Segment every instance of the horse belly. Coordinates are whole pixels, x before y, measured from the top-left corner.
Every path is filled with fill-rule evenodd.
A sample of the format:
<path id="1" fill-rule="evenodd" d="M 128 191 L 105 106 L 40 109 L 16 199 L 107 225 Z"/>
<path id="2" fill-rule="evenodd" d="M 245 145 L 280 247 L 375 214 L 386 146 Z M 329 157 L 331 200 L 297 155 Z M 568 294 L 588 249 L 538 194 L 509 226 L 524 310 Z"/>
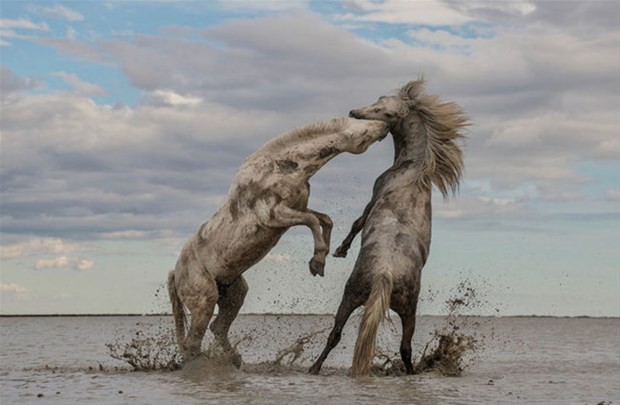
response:
<path id="1" fill-rule="evenodd" d="M 262 227 L 258 225 L 253 224 L 246 227 L 242 226 L 229 230 L 229 236 L 225 244 L 221 244 L 216 254 L 218 258 L 218 265 L 214 266 L 212 273 L 216 280 L 226 283 L 231 282 L 265 257 L 277 243 L 284 232 L 282 231 Z"/>

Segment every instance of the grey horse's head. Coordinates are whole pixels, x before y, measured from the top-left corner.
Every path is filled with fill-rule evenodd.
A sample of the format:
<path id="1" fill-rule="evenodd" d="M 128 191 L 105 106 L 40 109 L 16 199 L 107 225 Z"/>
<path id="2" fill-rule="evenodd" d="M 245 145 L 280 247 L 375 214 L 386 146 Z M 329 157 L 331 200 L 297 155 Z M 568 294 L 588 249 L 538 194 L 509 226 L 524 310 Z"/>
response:
<path id="1" fill-rule="evenodd" d="M 349 116 L 353 118 L 371 120 L 379 120 L 385 122 L 391 127 L 408 114 L 411 108 L 415 105 L 423 90 L 424 81 L 420 79 L 408 83 L 400 89 L 396 95 L 392 96 L 382 96 L 374 104 L 358 109 L 351 110 Z"/>

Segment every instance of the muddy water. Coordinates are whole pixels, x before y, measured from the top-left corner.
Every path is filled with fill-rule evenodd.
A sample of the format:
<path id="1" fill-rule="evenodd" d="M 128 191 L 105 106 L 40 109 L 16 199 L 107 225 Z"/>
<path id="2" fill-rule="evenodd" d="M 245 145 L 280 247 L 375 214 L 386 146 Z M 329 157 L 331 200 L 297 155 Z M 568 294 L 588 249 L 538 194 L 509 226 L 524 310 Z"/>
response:
<path id="1" fill-rule="evenodd" d="M 174 353 L 151 348 L 149 353 L 139 342 L 157 342 L 156 347 L 166 347 L 172 323 L 171 317 L 92 317 L 0 318 L 0 400 L 2 404 L 25 403 L 208 403 L 423 403 L 575 403 L 579 404 L 620 403 L 620 319 L 503 318 L 466 318 L 458 326 L 458 332 L 475 339 L 477 349 L 466 351 L 461 364 L 463 371 L 458 377 L 450 377 L 436 371 L 410 376 L 399 376 L 389 372 L 398 349 L 401 328 L 388 322 L 382 327 L 378 341 L 382 354 L 376 364 L 388 374 L 354 381 L 347 376 L 355 339 L 355 326 L 359 318 L 354 316 L 345 329 L 342 343 L 331 353 L 320 376 L 309 376 L 304 372 L 321 350 L 333 318 L 329 316 L 292 316 L 244 315 L 233 324 L 231 340 L 236 341 L 244 362 L 241 370 L 202 358 L 182 370 L 167 371 L 165 365 Z M 452 319 L 444 317 L 419 317 L 414 346 L 419 360 L 427 343 L 437 337 L 439 331 L 450 332 Z M 149 362 L 163 365 L 159 371 L 130 371 L 136 367 L 122 358 L 125 353 L 129 359 L 141 355 L 143 369 L 149 369 Z M 130 352 L 136 343 L 142 353 Z"/>

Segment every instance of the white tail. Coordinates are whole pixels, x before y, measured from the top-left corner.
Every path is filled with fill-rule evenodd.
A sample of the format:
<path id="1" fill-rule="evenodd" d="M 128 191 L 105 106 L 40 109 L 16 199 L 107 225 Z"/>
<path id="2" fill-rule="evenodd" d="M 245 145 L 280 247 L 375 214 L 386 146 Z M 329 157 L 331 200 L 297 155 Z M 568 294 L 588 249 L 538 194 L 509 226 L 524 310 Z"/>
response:
<path id="1" fill-rule="evenodd" d="M 186 316 L 183 304 L 178 295 L 176 289 L 174 274 L 174 271 L 170 271 L 168 278 L 168 291 L 170 300 L 172 304 L 172 309 L 175 325 L 176 338 L 179 346 L 182 352 L 184 351 Z"/>
<path id="2" fill-rule="evenodd" d="M 354 351 L 352 370 L 352 377 L 361 377 L 369 374 L 374 356 L 377 332 L 379 325 L 384 318 L 390 306 L 390 300 L 393 287 L 393 282 L 392 275 L 386 271 L 381 271 L 373 277 L 372 283 L 371 292 L 367 301 L 359 328 L 358 335 Z"/>

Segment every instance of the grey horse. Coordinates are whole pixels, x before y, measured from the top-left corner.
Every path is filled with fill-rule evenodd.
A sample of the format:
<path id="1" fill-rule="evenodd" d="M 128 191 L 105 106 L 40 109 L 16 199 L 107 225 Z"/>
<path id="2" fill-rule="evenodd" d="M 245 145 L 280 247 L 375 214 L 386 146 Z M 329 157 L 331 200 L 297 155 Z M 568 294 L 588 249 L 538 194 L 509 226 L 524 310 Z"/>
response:
<path id="1" fill-rule="evenodd" d="M 311 210 L 307 207 L 310 190 L 308 180 L 331 159 L 343 152 L 362 153 L 374 142 L 382 139 L 387 135 L 388 125 L 380 121 L 359 120 L 351 118 L 339 118 L 300 127 L 273 139 L 247 158 L 234 177 L 228 197 L 213 216 L 196 231 L 183 247 L 174 270 L 169 274 L 168 289 L 174 316 L 177 341 L 184 360 L 189 360 L 200 353 L 202 341 L 217 304 L 220 312 L 210 327 L 216 341 L 226 351 L 232 351 L 227 332 L 242 306 L 248 289 L 243 273 L 263 258 L 275 245 L 288 228 L 297 225 L 305 225 L 311 229 L 314 242 L 314 254 L 309 264 L 311 273 L 323 276 L 326 256 L 329 250 L 332 222 L 328 215 Z M 187 331 L 186 308 L 191 314 L 191 322 Z"/>
<path id="2" fill-rule="evenodd" d="M 395 96 L 381 97 L 376 103 L 364 108 L 351 111 L 349 116 L 362 119 L 381 120 L 389 124 L 395 147 L 394 164 L 376 179 L 371 200 L 364 209 L 362 216 L 355 221 L 349 234 L 333 255 L 344 258 L 355 236 L 362 230 L 361 248 L 352 273 L 347 281 L 342 299 L 335 318 L 335 323 L 323 352 L 310 369 L 310 373 L 317 374 L 329 353 L 340 341 L 343 328 L 354 309 L 365 305 L 354 352 L 352 376 L 357 377 L 369 374 L 373 360 L 378 326 L 390 308 L 398 314 L 402 323 L 402 337 L 400 353 L 408 374 L 414 373 L 411 358 L 411 341 L 414 333 L 421 272 L 429 254 L 431 238 L 431 196 L 433 183 L 445 197 L 457 190 L 463 169 L 462 153 L 458 142 L 463 136 L 461 131 L 469 121 L 456 103 L 441 101 L 437 96 L 427 95 L 423 90 L 423 79 L 407 83 Z"/>

